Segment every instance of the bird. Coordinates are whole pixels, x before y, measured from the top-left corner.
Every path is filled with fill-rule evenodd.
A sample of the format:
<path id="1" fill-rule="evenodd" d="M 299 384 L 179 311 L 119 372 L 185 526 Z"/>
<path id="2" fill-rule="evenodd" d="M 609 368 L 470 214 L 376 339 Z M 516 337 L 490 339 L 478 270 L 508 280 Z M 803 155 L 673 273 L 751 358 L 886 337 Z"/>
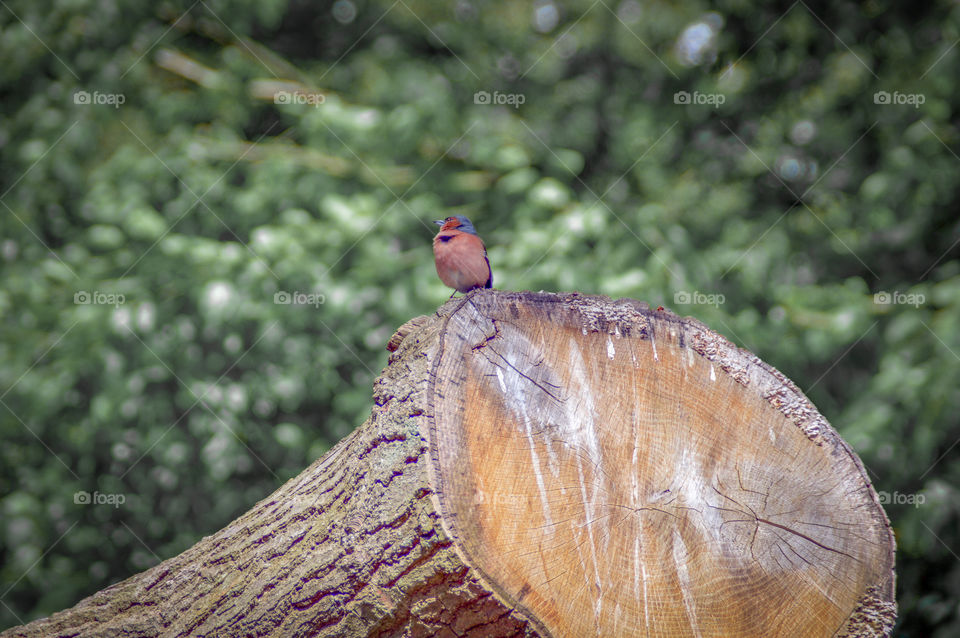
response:
<path id="1" fill-rule="evenodd" d="M 441 227 L 433 242 L 436 270 L 442 282 L 447 286 L 454 289 L 451 297 L 458 292 L 465 293 L 477 288 L 492 288 L 492 273 L 484 244 L 478 235 L 472 223 L 466 216 L 457 215 L 433 222 Z"/>

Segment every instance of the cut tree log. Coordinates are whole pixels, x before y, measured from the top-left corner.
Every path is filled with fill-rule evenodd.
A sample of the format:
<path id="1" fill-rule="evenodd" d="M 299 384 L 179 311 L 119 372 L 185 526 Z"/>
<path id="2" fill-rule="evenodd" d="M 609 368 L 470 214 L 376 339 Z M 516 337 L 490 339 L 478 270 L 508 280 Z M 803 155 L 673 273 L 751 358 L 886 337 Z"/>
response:
<path id="1" fill-rule="evenodd" d="M 889 636 L 895 619 L 893 533 L 861 462 L 799 390 L 784 375 L 697 322 L 629 300 L 484 290 L 447 302 L 435 315 L 411 320 L 392 338 L 390 363 L 374 385 L 374 412 L 364 424 L 301 474 L 227 527 L 177 557 L 83 600 L 73 608 L 6 632 L 3 636 L 635 636 Z"/>

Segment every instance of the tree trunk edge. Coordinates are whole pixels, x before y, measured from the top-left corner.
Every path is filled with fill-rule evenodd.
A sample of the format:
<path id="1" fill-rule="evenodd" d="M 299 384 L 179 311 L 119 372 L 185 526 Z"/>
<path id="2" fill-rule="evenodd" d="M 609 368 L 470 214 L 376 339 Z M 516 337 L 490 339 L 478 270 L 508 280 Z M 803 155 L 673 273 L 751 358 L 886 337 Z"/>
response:
<path id="1" fill-rule="evenodd" d="M 3 636 L 246 636 L 510 636 L 537 637 L 530 624 L 512 609 L 501 604 L 456 553 L 454 541 L 445 535 L 432 501 L 425 461 L 426 378 L 437 325 L 432 320 L 415 339 L 407 339 L 374 382 L 372 412 L 367 420 L 299 474 L 222 529 L 158 565 L 86 597 L 71 608 L 2 632 Z"/>

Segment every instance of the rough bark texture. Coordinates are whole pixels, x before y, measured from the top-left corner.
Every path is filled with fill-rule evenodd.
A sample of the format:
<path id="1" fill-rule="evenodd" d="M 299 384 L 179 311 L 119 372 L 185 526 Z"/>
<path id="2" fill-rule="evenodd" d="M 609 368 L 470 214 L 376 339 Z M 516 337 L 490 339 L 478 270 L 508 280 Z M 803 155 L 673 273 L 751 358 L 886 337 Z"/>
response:
<path id="1" fill-rule="evenodd" d="M 479 290 L 444 305 L 435 316 L 411 319 L 391 341 L 390 363 L 374 386 L 374 412 L 364 424 L 306 470 L 224 529 L 157 567 L 112 586 L 49 618 L 3 632 L 3 636 L 425 636 L 737 635 L 888 636 L 894 620 L 892 532 L 859 460 L 789 379 L 698 323 L 627 300 Z"/>
<path id="2" fill-rule="evenodd" d="M 428 348 L 420 351 L 417 339 L 407 339 L 374 385 L 374 410 L 366 422 L 298 476 L 223 529 L 177 557 L 90 596 L 72 608 L 21 627 L 10 628 L 2 636 L 221 636 L 532 636 L 528 623 L 496 600 L 463 563 L 439 524 L 428 481 L 424 418 L 430 362 Z M 419 337 L 425 347 L 435 342 L 439 323 L 433 322 Z"/>

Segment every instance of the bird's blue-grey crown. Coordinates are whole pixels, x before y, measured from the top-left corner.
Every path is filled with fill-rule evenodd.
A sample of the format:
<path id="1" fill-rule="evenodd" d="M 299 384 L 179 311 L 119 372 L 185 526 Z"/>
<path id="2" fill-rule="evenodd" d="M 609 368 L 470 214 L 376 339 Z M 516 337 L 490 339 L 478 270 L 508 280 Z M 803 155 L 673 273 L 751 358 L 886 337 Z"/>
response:
<path id="1" fill-rule="evenodd" d="M 461 225 L 456 229 L 471 234 L 477 235 L 476 230 L 469 218 L 463 215 L 451 216 L 456 219 Z M 443 220 L 435 220 L 434 223 L 442 227 L 451 217 L 449 217 Z"/>

